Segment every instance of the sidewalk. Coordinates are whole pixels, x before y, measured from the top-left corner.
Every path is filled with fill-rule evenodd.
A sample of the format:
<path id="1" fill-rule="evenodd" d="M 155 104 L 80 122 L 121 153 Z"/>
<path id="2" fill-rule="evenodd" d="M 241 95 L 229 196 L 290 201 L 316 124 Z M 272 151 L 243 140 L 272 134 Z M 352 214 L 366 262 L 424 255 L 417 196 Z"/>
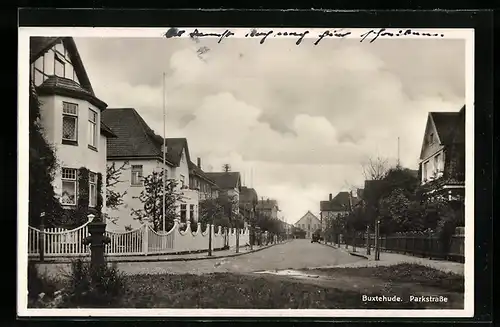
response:
<path id="1" fill-rule="evenodd" d="M 343 251 L 352 255 L 361 257 L 365 259 L 354 263 L 339 265 L 334 267 L 363 267 L 386 266 L 395 265 L 403 263 L 413 263 L 433 268 L 445 272 L 451 272 L 457 274 L 464 275 L 464 264 L 452 261 L 438 260 L 433 260 L 425 258 L 388 252 L 380 252 L 380 261 L 375 261 L 374 254 L 374 250 L 372 247 L 370 256 L 366 254 L 366 248 L 360 248 L 358 247 L 356 252 L 352 252 L 352 247 L 349 245 L 349 249 L 345 249 L 345 245 L 341 245 L 340 247 L 328 244 L 324 244 L 326 245 Z"/>
<path id="2" fill-rule="evenodd" d="M 207 260 L 238 256 L 255 252 L 280 244 L 286 243 L 286 241 L 274 244 L 258 246 L 254 246 L 252 251 L 249 246 L 241 246 L 238 253 L 236 253 L 235 246 L 227 250 L 218 250 L 212 251 L 212 256 L 208 256 L 208 251 L 201 252 L 178 254 L 144 255 L 120 256 L 107 256 L 106 259 L 109 262 L 152 262 L 175 261 Z M 70 257 L 56 257 L 54 258 L 47 258 L 43 263 L 38 260 L 32 260 L 39 264 L 62 263 L 69 263 L 76 258 Z"/>

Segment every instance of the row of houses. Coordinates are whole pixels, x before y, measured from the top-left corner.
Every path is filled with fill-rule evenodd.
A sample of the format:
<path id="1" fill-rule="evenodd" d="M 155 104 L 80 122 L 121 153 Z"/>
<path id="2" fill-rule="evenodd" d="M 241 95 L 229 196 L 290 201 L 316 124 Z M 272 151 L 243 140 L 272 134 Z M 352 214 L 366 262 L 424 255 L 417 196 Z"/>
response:
<path id="1" fill-rule="evenodd" d="M 231 171 L 209 172 L 203 170 L 201 158 L 191 158 L 187 138 L 163 138 L 151 129 L 135 108 L 108 108 L 107 104 L 95 94 L 73 38 L 69 37 L 31 37 L 30 42 L 30 73 L 31 91 L 36 92 L 40 103 L 40 123 L 47 141 L 53 148 L 60 167 L 54 174 L 53 187 L 65 209 L 75 209 L 79 204 L 81 185 L 79 185 L 79 169 L 83 167 L 89 171 L 88 208 L 96 208 L 98 200 L 97 176 L 102 175 L 102 185 L 106 186 L 107 166 L 120 167 L 120 181 L 114 185 L 114 191 L 122 195 L 123 204 L 111 211 L 106 205 L 106 190 L 101 190 L 103 198 L 102 213 L 115 216 L 121 227 L 140 224 L 131 217 L 132 210 L 140 209 L 143 205 L 138 198 L 144 188 L 144 177 L 155 171 L 165 171 L 166 178 L 177 182 L 177 188 L 183 199 L 175 205 L 181 222 L 198 221 L 200 201 L 221 196 L 229 196 L 236 201 L 236 212 L 248 217 L 256 210 L 277 219 L 279 210 L 277 201 L 269 199 L 259 199 L 255 189 L 242 186 L 241 173 Z"/>
<path id="2" fill-rule="evenodd" d="M 428 115 L 420 153 L 418 170 L 411 170 L 420 181 L 420 191 L 426 196 L 440 196 L 449 200 L 463 199 L 465 192 L 465 105 L 458 112 L 429 112 Z M 364 186 L 355 192 L 339 192 L 334 198 L 331 193 L 328 200 L 320 202 L 320 216 L 319 220 L 324 230 L 328 220 L 348 213 L 358 204 L 362 201 L 364 193 L 376 192 L 378 180 L 366 180 Z"/>

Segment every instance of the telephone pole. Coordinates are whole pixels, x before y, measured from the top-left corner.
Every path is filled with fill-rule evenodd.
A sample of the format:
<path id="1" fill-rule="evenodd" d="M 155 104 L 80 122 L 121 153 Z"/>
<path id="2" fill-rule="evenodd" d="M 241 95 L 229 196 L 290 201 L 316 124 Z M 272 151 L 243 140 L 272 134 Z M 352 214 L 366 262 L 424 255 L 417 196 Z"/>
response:
<path id="1" fill-rule="evenodd" d="M 397 142 L 397 166 L 400 167 L 400 138 L 398 135 Z"/>

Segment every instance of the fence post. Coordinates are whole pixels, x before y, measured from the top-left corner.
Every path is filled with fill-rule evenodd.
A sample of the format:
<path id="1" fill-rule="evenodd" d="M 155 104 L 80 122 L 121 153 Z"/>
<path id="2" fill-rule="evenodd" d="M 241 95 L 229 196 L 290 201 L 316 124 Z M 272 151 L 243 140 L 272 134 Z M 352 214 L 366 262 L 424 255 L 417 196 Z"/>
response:
<path id="1" fill-rule="evenodd" d="M 239 253 L 239 242 L 240 230 L 237 226 L 236 231 L 236 253 Z"/>
<path id="2" fill-rule="evenodd" d="M 366 239 L 367 255 L 370 255 L 371 254 L 370 247 L 370 236 L 369 225 L 367 225 L 366 230 Z"/>
<path id="3" fill-rule="evenodd" d="M 252 226 L 250 223 L 248 232 L 249 234 L 249 238 L 248 236 L 250 249 L 252 252 L 253 248 L 253 243 L 255 239 L 255 236 L 253 232 L 253 224 Z"/>
<path id="4" fill-rule="evenodd" d="M 213 226 L 212 224 L 208 224 L 208 226 L 207 226 L 209 230 L 208 233 L 209 233 L 209 237 L 208 252 L 208 256 L 212 256 L 212 240 Z"/>
<path id="5" fill-rule="evenodd" d="M 38 237 L 39 247 L 40 261 L 43 262 L 44 262 L 45 247 L 45 234 L 44 229 L 45 212 L 42 212 L 40 215 L 40 232 Z"/>
<path id="6" fill-rule="evenodd" d="M 149 238 L 149 232 L 147 224 L 143 224 L 143 253 L 146 257 L 148 255 L 149 243 L 148 236 Z"/>

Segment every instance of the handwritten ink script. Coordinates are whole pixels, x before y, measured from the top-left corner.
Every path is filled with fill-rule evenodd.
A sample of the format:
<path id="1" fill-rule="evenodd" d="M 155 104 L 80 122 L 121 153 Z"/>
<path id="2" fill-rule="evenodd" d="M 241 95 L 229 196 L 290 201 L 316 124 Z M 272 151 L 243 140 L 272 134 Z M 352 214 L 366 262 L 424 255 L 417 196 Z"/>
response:
<path id="1" fill-rule="evenodd" d="M 371 44 L 380 37 L 390 37 L 411 36 L 416 36 L 439 37 L 444 37 L 444 34 L 438 33 L 428 33 L 413 31 L 410 29 L 400 30 L 396 33 L 387 31 L 385 28 L 383 28 L 376 30 L 371 30 L 367 32 L 360 35 L 361 39 L 360 42 L 362 42 L 369 37 L 371 37 L 370 42 Z"/>
<path id="2" fill-rule="evenodd" d="M 367 42 L 372 43 L 381 38 L 391 38 L 409 36 L 434 37 L 444 37 L 444 34 L 440 33 L 421 32 L 408 29 L 403 29 L 395 31 L 389 31 L 383 27 L 379 29 L 373 29 L 358 35 L 353 34 L 351 31 L 346 31 L 342 29 L 338 30 L 326 30 L 323 32 L 318 34 L 313 43 L 313 45 L 318 45 L 324 38 L 346 38 L 359 37 L 361 42 Z M 256 38 L 260 40 L 259 43 L 263 45 L 269 37 L 277 37 L 281 36 L 286 37 L 292 37 L 296 38 L 295 45 L 300 45 L 305 37 L 308 35 L 312 35 L 310 31 L 297 32 L 291 31 L 280 31 L 275 33 L 273 30 L 263 31 L 258 31 L 257 29 L 253 29 L 244 35 L 245 38 Z M 225 39 L 235 35 L 235 33 L 227 29 L 222 33 L 204 33 L 196 29 L 189 34 L 189 37 L 197 41 L 203 37 L 215 37 L 219 39 L 217 43 L 221 43 L 223 39 Z M 163 35 L 168 38 L 180 37 L 186 33 L 186 31 L 175 28 L 171 28 Z"/>

